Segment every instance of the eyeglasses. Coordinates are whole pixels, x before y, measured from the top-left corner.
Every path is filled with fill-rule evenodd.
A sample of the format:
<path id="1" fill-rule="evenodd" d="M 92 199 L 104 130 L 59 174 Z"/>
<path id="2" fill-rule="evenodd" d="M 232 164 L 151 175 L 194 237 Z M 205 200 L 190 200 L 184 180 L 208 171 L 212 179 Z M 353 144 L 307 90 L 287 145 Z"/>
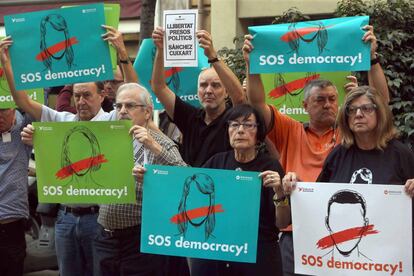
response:
<path id="1" fill-rule="evenodd" d="M 140 107 L 146 107 L 146 105 L 133 103 L 134 102 L 129 102 L 125 103 L 116 103 L 112 106 L 118 111 L 120 111 L 124 105 L 124 108 L 128 111 L 134 110 L 135 108 Z"/>
<path id="2" fill-rule="evenodd" d="M 246 130 L 251 130 L 255 129 L 258 125 L 257 123 L 243 122 L 242 123 L 235 121 L 230 121 L 228 122 L 229 128 L 234 129 L 239 129 L 240 126 L 244 126 L 242 127 Z"/>
<path id="3" fill-rule="evenodd" d="M 349 116 L 353 116 L 358 112 L 356 111 L 360 110 L 362 114 L 370 114 L 374 112 L 377 108 L 377 106 L 376 105 L 371 103 L 372 104 L 366 104 L 359 106 L 350 106 L 346 107 L 346 114 Z"/>

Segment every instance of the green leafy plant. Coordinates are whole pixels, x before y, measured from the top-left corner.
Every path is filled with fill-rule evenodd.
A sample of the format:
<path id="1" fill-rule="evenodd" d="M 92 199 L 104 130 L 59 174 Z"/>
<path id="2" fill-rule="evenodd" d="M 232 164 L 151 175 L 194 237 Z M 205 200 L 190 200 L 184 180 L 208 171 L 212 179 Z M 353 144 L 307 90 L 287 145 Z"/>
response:
<path id="1" fill-rule="evenodd" d="M 414 38 L 413 27 L 414 21 L 414 1 L 410 0 L 367 1 L 357 0 L 341 0 L 338 4 L 335 16 L 345 16 L 366 15 L 370 15 L 370 24 L 374 26 L 374 30 L 378 41 L 378 52 L 383 69 L 386 76 L 391 94 L 391 101 L 390 105 L 394 115 L 395 124 L 401 133 L 401 139 L 412 147 L 414 146 L 414 72 Z"/>

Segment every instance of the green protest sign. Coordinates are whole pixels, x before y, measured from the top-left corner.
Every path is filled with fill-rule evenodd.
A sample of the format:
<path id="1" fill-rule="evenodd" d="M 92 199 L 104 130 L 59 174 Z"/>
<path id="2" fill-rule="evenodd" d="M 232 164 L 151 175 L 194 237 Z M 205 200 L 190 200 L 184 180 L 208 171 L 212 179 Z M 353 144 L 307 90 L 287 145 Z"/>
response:
<path id="1" fill-rule="evenodd" d="M 51 122 L 43 123 L 35 122 L 34 146 L 36 157 L 36 166 L 38 185 L 38 196 L 39 202 L 56 203 L 131 203 L 135 202 L 135 182 L 131 172 L 134 164 L 133 159 L 133 151 L 131 137 L 128 132 L 131 126 L 131 121 L 91 122 Z"/>
<path id="2" fill-rule="evenodd" d="M 0 63 L 0 109 L 12 108 L 16 108 L 15 102 L 14 101 L 11 95 L 9 87 L 2 67 Z M 38 88 L 40 89 L 32 89 L 25 91 L 27 95 L 33 99 L 34 100 L 42 104 L 44 104 L 44 93 L 43 89 Z M 0 40 L 4 38 L 5 37 L 0 37 Z"/>
<path id="3" fill-rule="evenodd" d="M 304 94 L 303 89 L 308 82 L 315 79 L 329 80 L 337 87 L 338 93 L 338 101 L 340 105 L 343 101 L 345 93 L 344 86 L 349 81 L 345 77 L 351 75 L 351 72 L 309 72 L 307 73 L 275 73 L 261 74 L 261 78 L 264 86 L 266 98 L 266 103 L 273 105 L 282 113 L 288 115 L 296 120 L 303 122 L 309 121 L 309 117 L 308 114 L 303 107 Z"/>
<path id="4" fill-rule="evenodd" d="M 105 25 L 107 25 L 116 28 L 114 29 L 118 29 L 120 16 L 120 4 L 110 3 L 104 3 L 104 7 Z M 110 55 L 112 66 L 113 71 L 115 71 L 117 66 L 117 53 L 115 48 L 110 44 L 109 47 L 110 45 L 109 51 L 110 49 Z M 62 8 L 70 7 L 74 7 L 72 6 L 62 6 Z"/>

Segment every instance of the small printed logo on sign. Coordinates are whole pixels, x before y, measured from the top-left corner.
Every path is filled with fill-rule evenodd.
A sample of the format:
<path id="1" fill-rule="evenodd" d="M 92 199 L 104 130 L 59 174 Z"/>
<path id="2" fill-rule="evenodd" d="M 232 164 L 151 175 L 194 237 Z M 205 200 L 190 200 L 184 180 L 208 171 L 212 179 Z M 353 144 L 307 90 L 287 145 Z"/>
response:
<path id="1" fill-rule="evenodd" d="M 314 188 L 309 188 L 299 187 L 298 190 L 300 192 L 314 192 Z"/>
<path id="2" fill-rule="evenodd" d="M 169 174 L 168 171 L 161 170 L 157 169 L 153 169 L 153 174 L 164 175 L 168 175 Z"/>
<path id="3" fill-rule="evenodd" d="M 384 192 L 385 195 L 400 195 L 403 193 L 400 191 L 394 191 L 385 189 Z"/>
<path id="4" fill-rule="evenodd" d="M 25 18 L 13 18 L 11 19 L 13 23 L 18 23 L 25 22 Z"/>
<path id="5" fill-rule="evenodd" d="M 114 129 L 112 130 L 119 129 L 123 129 L 126 127 L 122 125 L 110 125 L 110 129 Z"/>
<path id="6" fill-rule="evenodd" d="M 96 8 L 93 8 L 89 9 L 82 9 L 82 13 L 87 13 L 96 12 Z"/>
<path id="7" fill-rule="evenodd" d="M 39 126 L 39 130 L 44 131 L 52 131 L 53 129 L 53 127 L 43 126 Z"/>
<path id="8" fill-rule="evenodd" d="M 248 176 L 246 176 L 236 175 L 236 180 L 245 181 L 252 181 L 253 179 L 252 177 Z"/>

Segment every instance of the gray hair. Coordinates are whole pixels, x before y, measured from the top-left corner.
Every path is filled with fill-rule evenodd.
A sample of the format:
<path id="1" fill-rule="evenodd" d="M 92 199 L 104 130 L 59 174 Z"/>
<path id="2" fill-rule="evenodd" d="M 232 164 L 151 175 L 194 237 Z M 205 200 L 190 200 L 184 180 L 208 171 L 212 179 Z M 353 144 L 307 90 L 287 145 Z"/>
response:
<path id="1" fill-rule="evenodd" d="M 143 92 L 138 94 L 141 102 L 142 103 L 149 107 L 151 107 L 153 110 L 153 102 L 150 94 L 147 89 L 143 86 L 139 84 L 135 83 L 124 83 L 126 84 L 122 84 L 118 89 L 116 94 L 117 96 L 122 92 L 126 90 L 133 90 L 137 89 Z"/>
<path id="2" fill-rule="evenodd" d="M 334 88 L 337 94 L 338 92 L 336 87 L 331 81 L 327 80 L 317 79 L 316 80 L 312 80 L 307 83 L 304 88 L 304 100 L 306 100 L 310 97 L 312 89 L 315 87 L 322 89 L 329 87 L 334 87 Z"/>

